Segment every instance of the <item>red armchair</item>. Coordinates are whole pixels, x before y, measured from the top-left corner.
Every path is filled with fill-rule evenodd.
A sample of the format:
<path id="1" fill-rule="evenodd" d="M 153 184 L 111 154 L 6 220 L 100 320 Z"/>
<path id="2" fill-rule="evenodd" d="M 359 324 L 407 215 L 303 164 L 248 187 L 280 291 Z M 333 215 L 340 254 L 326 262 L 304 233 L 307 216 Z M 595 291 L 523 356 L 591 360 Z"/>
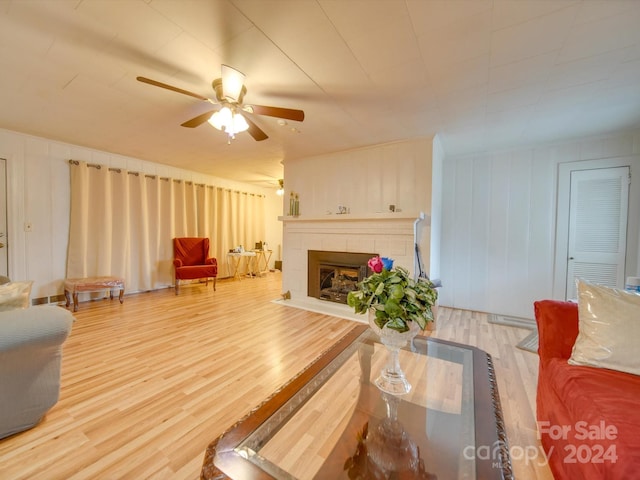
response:
<path id="1" fill-rule="evenodd" d="M 175 273 L 175 291 L 177 296 L 179 290 L 180 280 L 188 280 L 205 278 L 208 286 L 208 279 L 213 277 L 213 289 L 216 290 L 217 267 L 217 259 L 209 256 L 209 248 L 210 242 L 208 238 L 185 237 L 183 238 L 174 238 L 174 261 L 173 261 Z"/>

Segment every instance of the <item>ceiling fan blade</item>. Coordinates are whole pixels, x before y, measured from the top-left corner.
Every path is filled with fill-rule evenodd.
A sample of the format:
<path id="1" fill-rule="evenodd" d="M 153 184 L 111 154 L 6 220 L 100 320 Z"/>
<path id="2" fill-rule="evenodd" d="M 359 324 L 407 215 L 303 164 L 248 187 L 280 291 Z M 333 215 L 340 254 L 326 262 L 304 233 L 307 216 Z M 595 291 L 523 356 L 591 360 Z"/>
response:
<path id="1" fill-rule="evenodd" d="M 267 134 L 263 131 L 252 121 L 245 115 L 243 115 L 249 126 L 248 130 L 247 130 L 250 135 L 257 141 L 262 141 L 268 138 Z"/>
<path id="2" fill-rule="evenodd" d="M 194 128 L 208 121 L 209 119 L 216 110 L 212 110 L 204 113 L 193 118 L 181 124 L 181 126 L 189 128 Z"/>
<path id="3" fill-rule="evenodd" d="M 280 118 L 298 121 L 303 122 L 305 114 L 302 110 L 293 109 L 277 107 L 256 105 L 248 105 L 245 107 L 249 108 L 252 113 L 260 115 L 263 115 Z"/>
<path id="4" fill-rule="evenodd" d="M 141 82 L 169 90 L 186 95 L 193 97 L 200 100 L 209 102 L 214 103 L 211 99 L 195 93 L 176 87 L 157 81 L 144 77 L 138 76 L 136 79 Z"/>

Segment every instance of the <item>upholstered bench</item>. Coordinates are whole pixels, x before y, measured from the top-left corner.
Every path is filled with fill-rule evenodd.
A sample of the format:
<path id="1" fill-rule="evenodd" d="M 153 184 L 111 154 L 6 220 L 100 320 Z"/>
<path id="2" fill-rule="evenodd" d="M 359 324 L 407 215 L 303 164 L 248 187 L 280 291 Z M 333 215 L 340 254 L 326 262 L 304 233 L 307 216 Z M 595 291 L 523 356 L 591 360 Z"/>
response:
<path id="1" fill-rule="evenodd" d="M 78 293 L 83 292 L 96 292 L 109 290 L 111 301 L 113 298 L 113 291 L 119 288 L 119 300 L 121 304 L 123 303 L 124 287 L 124 279 L 119 277 L 107 276 L 99 277 L 75 278 L 65 279 L 64 290 L 65 290 L 66 306 L 68 308 L 71 302 L 71 298 L 73 298 L 74 312 L 78 310 Z"/>

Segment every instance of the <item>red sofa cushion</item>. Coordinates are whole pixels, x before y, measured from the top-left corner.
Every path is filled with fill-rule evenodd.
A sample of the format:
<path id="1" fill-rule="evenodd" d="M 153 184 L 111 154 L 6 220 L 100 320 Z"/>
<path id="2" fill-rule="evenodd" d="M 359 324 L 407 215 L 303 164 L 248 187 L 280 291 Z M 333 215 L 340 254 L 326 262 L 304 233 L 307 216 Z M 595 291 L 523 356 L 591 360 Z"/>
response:
<path id="1" fill-rule="evenodd" d="M 591 367 L 569 365 L 565 359 L 554 358 L 547 365 L 545 374 L 551 394 L 547 393 L 547 406 L 548 410 L 566 411 L 566 416 L 562 418 L 561 412 L 554 418 L 548 418 L 550 428 L 545 430 L 543 423 L 539 425 L 541 434 L 550 436 L 549 440 L 561 440 L 549 456 L 560 456 L 556 460 L 563 462 L 563 469 L 569 474 L 568 478 L 620 479 L 640 478 L 640 377 L 616 371 Z M 564 428 L 567 432 L 561 432 L 560 428 Z M 547 442 L 550 447 L 554 442 Z"/>

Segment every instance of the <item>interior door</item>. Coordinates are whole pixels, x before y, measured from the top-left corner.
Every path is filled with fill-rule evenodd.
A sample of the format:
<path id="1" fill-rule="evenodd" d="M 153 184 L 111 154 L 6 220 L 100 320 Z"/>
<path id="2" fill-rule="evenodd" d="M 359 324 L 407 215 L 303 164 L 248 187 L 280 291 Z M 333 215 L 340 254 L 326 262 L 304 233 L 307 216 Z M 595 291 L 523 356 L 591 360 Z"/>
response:
<path id="1" fill-rule="evenodd" d="M 623 288 L 625 261 L 630 172 L 629 167 L 616 167 L 587 170 L 572 170 L 570 180 L 569 222 L 566 299 L 577 299 L 575 280 L 579 278 L 595 283 L 616 288 Z"/>
<path id="2" fill-rule="evenodd" d="M 6 163 L 6 159 L 0 159 L 0 275 L 8 276 L 8 244 L 7 240 L 8 236 L 7 229 L 7 200 Z"/>

